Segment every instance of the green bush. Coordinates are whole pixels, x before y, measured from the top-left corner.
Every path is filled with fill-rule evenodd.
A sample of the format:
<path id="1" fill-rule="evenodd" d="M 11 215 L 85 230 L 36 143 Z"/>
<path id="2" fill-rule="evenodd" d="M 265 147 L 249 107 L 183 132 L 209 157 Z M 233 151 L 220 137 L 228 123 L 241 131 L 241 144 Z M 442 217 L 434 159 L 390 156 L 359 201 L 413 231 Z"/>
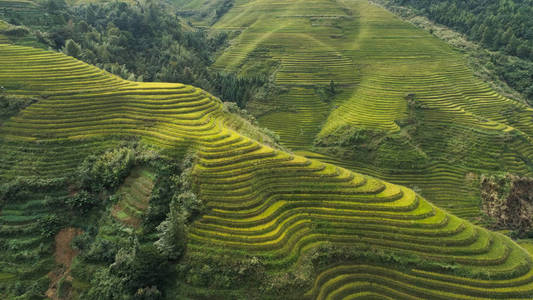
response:
<path id="1" fill-rule="evenodd" d="M 2 93 L 7 92 L 4 87 L 0 87 L 0 125 L 4 119 L 5 120 L 12 116 L 16 115 L 17 113 L 28 106 L 37 102 L 38 100 L 34 98 L 13 96 L 7 95 Z"/>
<path id="2" fill-rule="evenodd" d="M 80 177 L 82 187 L 86 188 L 90 191 L 95 192 L 101 191 L 103 189 L 113 189 L 118 187 L 129 173 L 135 162 L 135 154 L 133 150 L 129 148 L 123 147 L 109 151 L 99 156 L 90 156 L 82 163 L 78 169 L 78 173 Z"/>
<path id="3" fill-rule="evenodd" d="M 65 222 L 55 215 L 48 215 L 50 216 L 45 216 L 38 220 L 41 236 L 48 238 L 55 236 L 55 234 L 57 234 L 64 224 L 64 223 Z"/>
<path id="4" fill-rule="evenodd" d="M 176 205 L 181 208 L 184 215 L 187 220 L 192 220 L 199 215 L 204 211 L 205 207 L 201 200 L 191 191 L 187 191 L 178 195 L 173 198 L 173 204 L 171 205 Z"/>
<path id="5" fill-rule="evenodd" d="M 71 39 L 69 39 L 65 44 L 65 45 L 62 50 L 65 54 L 76 58 L 80 58 L 82 53 L 82 49 L 81 49 L 80 45 Z"/>
<path id="6" fill-rule="evenodd" d="M 169 212 L 169 205 L 175 193 L 179 193 L 181 182 L 180 184 L 181 165 L 166 160 L 162 160 L 161 164 L 157 164 L 158 174 L 155 185 L 152 191 L 149 202 L 149 206 L 143 218 L 143 229 L 145 233 L 155 232 L 156 228 L 166 217 Z"/>
<path id="7" fill-rule="evenodd" d="M 85 190 L 81 190 L 76 194 L 72 197 L 68 198 L 66 202 L 67 206 L 76 213 L 83 215 L 85 214 L 97 204 L 97 197 L 89 193 Z"/>
<path id="8" fill-rule="evenodd" d="M 138 289 L 133 298 L 135 300 L 157 300 L 162 299 L 162 295 L 161 293 L 156 286 L 150 286 L 152 287 L 147 287 Z"/>
<path id="9" fill-rule="evenodd" d="M 113 276 L 108 268 L 104 268 L 95 272 L 92 280 L 91 281 L 91 287 L 88 292 L 80 298 L 90 300 L 111 299 L 125 299 L 125 293 L 123 285 L 123 280 L 117 276 Z"/>
<path id="10" fill-rule="evenodd" d="M 30 33 L 29 29 L 23 26 L 13 26 L 1 32 L 3 33 L 3 34 L 11 36 L 22 37 Z"/>
<path id="11" fill-rule="evenodd" d="M 159 238 L 154 244 L 155 246 L 162 254 L 170 259 L 175 260 L 181 257 L 185 249 L 186 241 L 186 235 L 185 222 L 186 218 L 183 214 L 175 201 L 171 205 L 170 211 L 166 218 L 157 228 Z"/>
<path id="12" fill-rule="evenodd" d="M 119 250 L 117 245 L 112 241 L 105 239 L 101 238 L 97 238 L 90 246 L 87 252 L 82 252 L 80 256 L 85 260 L 89 262 L 100 263 L 105 263 L 110 264 L 115 258 L 115 256 Z"/>
<path id="13" fill-rule="evenodd" d="M 135 240 L 131 246 L 120 249 L 117 253 L 113 263 L 109 266 L 97 272 L 91 282 L 91 288 L 84 298 L 89 299 L 160 299 L 161 294 L 157 286 L 165 283 L 170 270 L 170 267 L 166 258 L 152 245 L 141 245 Z"/>

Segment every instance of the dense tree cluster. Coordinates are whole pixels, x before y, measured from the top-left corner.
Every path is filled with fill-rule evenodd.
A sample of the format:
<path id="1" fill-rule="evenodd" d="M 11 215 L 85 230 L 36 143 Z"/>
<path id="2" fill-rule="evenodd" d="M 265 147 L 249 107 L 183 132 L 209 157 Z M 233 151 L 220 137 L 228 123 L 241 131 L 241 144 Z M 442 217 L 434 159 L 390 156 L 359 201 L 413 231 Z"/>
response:
<path id="1" fill-rule="evenodd" d="M 73 247 L 80 252 L 72 271 L 76 277 L 90 284 L 90 288 L 83 289 L 80 299 L 161 299 L 164 295 L 167 287 L 169 275 L 179 262 L 186 249 L 186 235 L 188 225 L 203 213 L 204 205 L 193 191 L 193 182 L 192 171 L 195 158 L 192 152 L 181 161 L 162 158 L 157 152 L 131 142 L 102 154 L 88 157 L 78 168 L 77 183 L 71 183 L 71 187 L 82 188 L 66 200 L 66 206 L 76 215 L 80 215 L 84 218 L 99 218 L 96 224 L 85 225 L 84 232 L 73 240 Z M 124 230 L 124 226 L 108 215 L 109 207 L 113 205 L 111 198 L 134 165 L 152 169 L 157 174 L 147 210 L 143 215 L 141 226 L 135 231 Z M 63 225 L 60 219 L 53 218 L 42 221 L 43 234 L 52 235 Z M 9 186 L 0 186 L 0 192 L 18 191 L 18 186 L 14 183 Z"/>
<path id="2" fill-rule="evenodd" d="M 78 169 L 78 173 L 80 177 L 82 187 L 92 191 L 98 191 L 105 188 L 114 189 L 118 187 L 129 173 L 135 162 L 135 154 L 132 149 L 125 147 L 120 148 L 109 151 L 99 156 L 95 155 L 90 156 L 82 163 Z"/>
<path id="3" fill-rule="evenodd" d="M 448 26 L 464 34 L 470 39 L 478 42 L 486 48 L 493 51 L 499 51 L 491 57 L 491 61 L 495 66 L 496 71 L 507 84 L 525 95 L 528 99 L 533 101 L 533 48 L 533 0 L 500 0 L 496 1 L 484 0 L 470 0 L 466 1 L 456 0 L 442 0 L 438 1 L 426 0 L 390 0 L 395 4 L 411 7 L 435 22 Z M 506 57 L 507 55 L 519 57 L 522 61 L 513 60 Z"/>
<path id="4" fill-rule="evenodd" d="M 453 28 L 466 34 L 473 40 L 479 41 L 486 47 L 493 50 L 502 50 L 509 54 L 518 56 L 522 58 L 533 60 L 533 0 L 501 0 L 497 1 L 481 0 L 470 0 L 466 1 L 454 0 L 437 1 L 425 0 L 393 0 L 398 4 L 411 6 L 418 9 L 430 18 L 435 21 Z"/>

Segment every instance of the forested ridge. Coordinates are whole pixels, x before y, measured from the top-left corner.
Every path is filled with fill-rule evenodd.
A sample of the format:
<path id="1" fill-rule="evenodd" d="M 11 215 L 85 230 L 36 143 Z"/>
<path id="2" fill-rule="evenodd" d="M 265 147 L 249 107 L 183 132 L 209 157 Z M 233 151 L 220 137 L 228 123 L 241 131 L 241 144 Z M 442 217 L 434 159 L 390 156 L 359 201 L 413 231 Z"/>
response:
<path id="1" fill-rule="evenodd" d="M 522 58 L 533 60 L 533 0 L 501 0 L 497 1 L 479 0 L 462 1 L 458 0 L 430 1 L 432 0 L 392 0 L 397 4 L 415 7 L 435 21 L 465 33 L 474 40 L 482 42 L 484 46 L 494 50 L 502 50 L 509 54 L 516 55 Z"/>

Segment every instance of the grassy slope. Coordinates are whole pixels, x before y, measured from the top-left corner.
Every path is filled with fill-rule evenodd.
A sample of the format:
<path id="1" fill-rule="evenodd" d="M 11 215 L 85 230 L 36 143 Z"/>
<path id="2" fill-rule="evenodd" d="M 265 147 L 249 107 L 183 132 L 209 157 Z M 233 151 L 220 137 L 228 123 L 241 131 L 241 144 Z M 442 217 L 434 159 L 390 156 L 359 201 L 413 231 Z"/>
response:
<path id="1" fill-rule="evenodd" d="M 283 143 L 293 148 L 315 151 L 325 151 L 311 148 L 313 139 L 327 135 L 344 126 L 384 130 L 406 136 L 406 132 L 397 122 L 406 118 L 409 110 L 405 95 L 412 93 L 426 108 L 419 113 L 419 129 L 408 138 L 431 159 L 428 165 L 403 169 L 393 166 L 377 167 L 364 159 L 326 156 L 306 152 L 302 154 L 334 163 L 397 183 L 421 188 L 424 195 L 461 216 L 472 218 L 479 214 L 477 186 L 469 187 L 464 184 L 468 176 L 505 170 L 522 174 L 532 174 L 532 160 L 533 110 L 498 94 L 474 76 L 467 68 L 463 57 L 440 40 L 364 0 L 348 0 L 328 1 L 324 0 L 283 2 L 269 0 L 237 1 L 234 7 L 216 24 L 215 28 L 242 31 L 226 52 L 219 57 L 214 66 L 223 69 L 250 69 L 262 61 L 279 61 L 280 66 L 275 79 L 276 85 L 288 88 L 288 92 L 261 104 L 274 110 L 258 117 L 261 124 L 278 132 Z M 342 92 L 331 105 L 322 102 L 312 88 L 329 83 L 330 79 L 338 83 Z M 399 150 L 393 151 L 399 161 L 407 156 Z M 252 103 L 249 110 L 256 111 L 257 103 Z"/>
<path id="2" fill-rule="evenodd" d="M 432 271 L 422 264 L 411 270 L 398 270 L 391 264 L 386 272 L 378 265 L 365 265 L 345 260 L 323 268 L 306 296 L 323 298 L 378 293 L 394 298 L 426 297 L 431 298 L 505 298 L 533 296 L 533 265 L 529 255 L 508 238 L 473 225 L 434 206 L 409 189 L 349 171 L 345 169 L 271 148 L 244 136 L 225 125 L 232 117 L 223 111 L 219 100 L 196 88 L 179 84 L 128 82 L 61 54 L 19 46 L 0 45 L 0 81 L 5 83 L 10 93 L 43 96 L 42 100 L 6 122 L 0 129 L 1 149 L 11 156 L 9 160 L 4 153 L 0 156 L 0 180 L 4 181 L 18 175 L 64 176 L 83 158 L 83 151 L 72 151 L 71 143 L 90 152 L 112 146 L 106 143 L 114 134 L 140 136 L 144 142 L 172 153 L 187 147 L 195 147 L 199 158 L 193 173 L 196 192 L 209 208 L 208 213 L 190 227 L 188 258 L 225 255 L 240 257 L 245 253 L 256 257 L 271 274 L 283 274 L 301 264 L 299 257 L 316 247 L 328 243 L 351 248 L 368 247 L 418 256 L 430 261 L 455 264 L 456 274 L 488 273 L 491 278 L 482 280 Z M 224 291 L 190 289 L 179 290 L 192 296 L 206 293 L 223 297 Z M 0 264 L 0 274 L 11 273 L 6 265 L 18 266 L 17 258 L 3 257 L 7 262 Z M 3 206 L 2 216 L 12 210 Z M 254 287 L 251 293 L 260 293 L 261 289 Z"/>
<path id="3" fill-rule="evenodd" d="M 118 197 L 118 202 L 112 207 L 112 214 L 116 219 L 125 224 L 138 227 L 141 221 L 142 214 L 145 212 L 149 204 L 149 199 L 154 185 L 155 175 L 150 170 L 139 168 L 134 168 L 116 193 Z"/>

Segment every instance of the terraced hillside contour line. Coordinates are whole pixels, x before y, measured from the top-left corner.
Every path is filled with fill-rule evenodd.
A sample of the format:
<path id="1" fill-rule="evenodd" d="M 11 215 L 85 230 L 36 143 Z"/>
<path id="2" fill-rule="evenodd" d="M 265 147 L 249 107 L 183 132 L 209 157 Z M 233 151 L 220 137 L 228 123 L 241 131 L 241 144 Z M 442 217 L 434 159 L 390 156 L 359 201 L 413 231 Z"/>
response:
<path id="1" fill-rule="evenodd" d="M 462 55 L 434 36 L 396 17 L 387 11 L 364 0 L 323 0 L 301 1 L 237 0 L 231 10 L 213 27 L 217 30 L 227 30 L 240 32 L 228 49 L 216 60 L 215 68 L 235 71 L 253 69 L 260 62 L 275 62 L 279 65 L 274 74 L 274 83 L 287 91 L 273 98 L 250 103 L 249 111 L 255 112 L 261 125 L 273 130 L 280 135 L 282 143 L 310 157 L 337 164 L 359 172 L 367 173 L 395 183 L 418 187 L 437 204 L 461 216 L 473 218 L 479 215 L 479 195 L 476 187 L 466 186 L 469 176 L 504 171 L 533 176 L 533 109 L 500 95 L 472 73 Z M 345 128 L 357 128 L 407 136 L 412 145 L 410 149 L 397 147 L 397 151 L 371 162 L 357 153 L 352 156 L 344 157 L 313 146 L 313 140 L 337 134 L 336 131 Z M 337 84 L 338 93 L 330 103 L 322 99 L 315 89 L 327 86 L 331 79 Z M 428 161 L 418 165 L 409 155 L 408 151 L 422 152 Z M 409 121 L 411 110 L 406 95 L 411 95 L 416 102 L 416 117 Z M 405 123 L 417 123 L 417 128 Z"/>
<path id="2" fill-rule="evenodd" d="M 178 84 L 128 82 L 61 54 L 24 47 L 0 44 L 0 80 L 10 93 L 30 95 L 42 98 L 0 127 L 1 149 L 11 156 L 7 159 L 1 154 L 0 177 L 3 182 L 15 176 L 65 176 L 83 159 L 82 155 L 113 146 L 105 142 L 118 134 L 140 136 L 145 143 L 168 150 L 191 147 L 197 150 L 198 160 L 193 172 L 196 192 L 210 210 L 190 228 L 188 257 L 253 254 L 269 271 L 283 273 L 297 266 L 302 255 L 313 248 L 327 243 L 352 248 L 369 248 L 420 257 L 427 262 L 407 271 L 390 265 L 385 272 L 382 266 L 348 261 L 337 262 L 322 269 L 306 296 L 314 298 L 364 297 L 376 295 L 398 298 L 527 298 L 533 297 L 533 265 L 529 254 L 508 238 L 473 225 L 436 207 L 409 189 L 349 171 L 340 167 L 277 150 L 240 134 L 226 125 L 234 116 L 224 112 L 219 100 L 194 87 Z M 0 280 L 11 280 L 17 275 L 9 256 L 2 256 L 0 264 Z M 29 201 L 13 208 L 8 204 L 1 208 L 1 220 L 5 226 L 14 226 L 5 216 L 34 203 Z M 426 268 L 431 262 L 454 265 L 454 273 Z M 15 232 L 2 225 L 2 237 Z M 194 288 L 182 292 L 202 293 Z"/>

